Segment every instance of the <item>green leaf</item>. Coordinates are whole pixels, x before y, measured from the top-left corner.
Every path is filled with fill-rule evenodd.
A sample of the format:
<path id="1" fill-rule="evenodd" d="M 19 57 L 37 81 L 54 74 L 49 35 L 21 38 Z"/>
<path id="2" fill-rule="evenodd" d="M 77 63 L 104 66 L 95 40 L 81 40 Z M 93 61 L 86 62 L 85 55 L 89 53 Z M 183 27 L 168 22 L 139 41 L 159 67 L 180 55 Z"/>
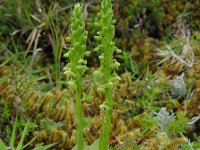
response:
<path id="1" fill-rule="evenodd" d="M 99 150 L 99 139 L 98 139 L 90 146 L 90 150 Z"/>
<path id="2" fill-rule="evenodd" d="M 93 119 L 94 118 L 89 117 L 85 118 L 87 117 L 83 117 L 83 124 L 84 128 L 86 128 L 92 123 Z"/>
<path id="3" fill-rule="evenodd" d="M 54 124 L 49 126 L 50 129 L 55 128 L 59 128 L 65 125 L 64 122 L 57 122 L 59 123 L 54 123 Z"/>
<path id="4" fill-rule="evenodd" d="M 32 141 L 29 141 L 25 146 L 24 145 L 22 149 L 24 149 L 36 140 L 37 136 L 35 136 L 35 137 L 30 140 Z"/>
<path id="5" fill-rule="evenodd" d="M 24 140 L 26 135 L 28 131 L 29 121 L 26 123 L 26 125 L 22 133 L 22 134 L 19 144 L 17 146 L 16 150 L 21 150 L 22 149 Z"/>
<path id="6" fill-rule="evenodd" d="M 0 149 L 3 150 L 7 150 L 6 146 L 5 145 L 1 139 L 0 137 Z"/>
<path id="7" fill-rule="evenodd" d="M 18 116 L 16 116 L 14 123 L 13 129 L 10 141 L 10 147 L 13 148 L 14 148 L 14 144 L 16 135 L 16 130 L 18 122 Z"/>
<path id="8" fill-rule="evenodd" d="M 94 147 L 91 147 L 93 144 L 90 146 L 85 143 L 84 144 L 84 150 L 100 150 L 98 149 L 91 149 Z M 76 145 L 71 149 L 74 150 L 78 150 L 77 147 L 77 145 Z"/>
<path id="9" fill-rule="evenodd" d="M 193 147 L 194 148 L 199 148 L 200 146 L 200 139 L 198 139 L 198 140 L 194 142 Z"/>
<path id="10" fill-rule="evenodd" d="M 99 150 L 99 139 L 97 139 L 92 145 L 88 145 L 84 143 L 84 150 Z M 73 150 L 77 150 L 77 145 L 76 145 L 71 149 Z"/>
<path id="11" fill-rule="evenodd" d="M 46 150 L 52 147 L 58 143 L 52 143 L 54 144 L 44 145 L 46 146 L 40 145 L 39 145 L 32 150 Z"/>

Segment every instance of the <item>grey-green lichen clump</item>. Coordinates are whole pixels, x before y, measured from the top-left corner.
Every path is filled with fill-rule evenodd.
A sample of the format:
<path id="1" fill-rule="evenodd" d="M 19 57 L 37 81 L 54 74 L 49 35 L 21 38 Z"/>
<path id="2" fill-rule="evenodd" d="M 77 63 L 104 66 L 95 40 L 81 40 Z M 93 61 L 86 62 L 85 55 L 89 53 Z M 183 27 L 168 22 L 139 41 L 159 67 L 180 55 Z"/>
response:
<path id="1" fill-rule="evenodd" d="M 99 32 L 97 32 L 98 36 L 95 36 L 95 39 L 100 42 L 100 45 L 95 48 L 94 51 L 98 51 L 101 52 L 101 56 L 99 56 L 100 62 L 100 69 L 94 72 L 94 76 L 98 79 L 103 79 L 101 86 L 97 89 L 100 91 L 104 93 L 105 93 L 105 97 L 106 99 L 104 103 L 100 106 L 101 110 L 102 118 L 102 133 L 100 137 L 100 150 L 106 150 L 108 142 L 111 122 L 113 105 L 112 93 L 112 89 L 113 89 L 115 83 L 120 79 L 115 72 L 116 68 L 117 70 L 120 64 L 116 61 L 118 60 L 113 59 L 113 55 L 114 51 L 118 52 L 122 52 L 117 48 L 116 49 L 115 44 L 113 41 L 115 33 L 115 26 L 113 25 L 115 21 L 113 19 L 113 13 L 111 0 L 103 0 L 101 4 L 101 10 L 99 14 L 98 13 L 99 20 L 100 21 L 96 24 L 99 29 Z"/>
<path id="2" fill-rule="evenodd" d="M 178 76 L 173 80 L 171 82 L 171 95 L 175 98 L 184 98 L 187 94 L 187 90 L 185 82 L 183 78 L 183 75 L 179 76 Z"/>
<path id="3" fill-rule="evenodd" d="M 71 47 L 70 47 L 68 52 L 64 55 L 64 57 L 68 57 L 70 61 L 64 68 L 66 74 L 68 78 L 68 84 L 75 90 L 76 94 L 76 105 L 77 125 L 77 149 L 79 150 L 83 150 L 84 148 L 83 127 L 82 104 L 81 100 L 82 86 L 82 77 L 87 68 L 86 64 L 88 63 L 85 59 L 84 61 L 84 56 L 89 54 L 90 53 L 86 51 L 86 42 L 88 33 L 85 29 L 85 25 L 82 10 L 82 6 L 81 8 L 80 4 L 76 4 L 73 13 L 71 20 L 71 33 L 70 37 L 67 38 L 67 41 L 71 43 Z"/>

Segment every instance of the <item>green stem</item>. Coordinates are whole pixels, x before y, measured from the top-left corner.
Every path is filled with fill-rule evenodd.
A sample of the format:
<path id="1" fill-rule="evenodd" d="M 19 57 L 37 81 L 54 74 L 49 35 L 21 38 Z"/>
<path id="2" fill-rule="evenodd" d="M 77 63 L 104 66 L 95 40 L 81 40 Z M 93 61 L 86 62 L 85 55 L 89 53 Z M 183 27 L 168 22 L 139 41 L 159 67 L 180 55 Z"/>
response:
<path id="1" fill-rule="evenodd" d="M 77 123 L 77 150 L 84 150 L 84 145 L 83 130 L 83 122 L 82 109 L 81 94 L 82 89 L 81 76 L 80 77 L 77 73 L 76 84 L 77 84 L 76 99 L 76 107 Z"/>
<path id="2" fill-rule="evenodd" d="M 109 139 L 110 128 L 112 116 L 113 105 L 112 90 L 111 88 L 105 88 L 106 108 L 106 113 L 102 114 L 102 128 L 102 133 L 100 137 L 100 150 L 105 150 L 109 149 L 107 147 Z M 108 61 L 112 60 L 112 55 L 106 55 L 105 58 L 104 63 L 105 61 L 104 74 L 104 84 L 108 83 L 109 77 L 110 79 L 110 74 L 111 74 L 109 66 L 110 62 Z M 110 44 L 106 42 L 103 44 L 108 45 Z M 105 117 L 103 117 L 104 116 L 105 114 Z"/>
<path id="3" fill-rule="evenodd" d="M 105 119 L 102 119 L 102 133 L 100 137 L 100 150 L 105 150 L 109 149 L 107 147 L 109 139 L 110 128 L 112 116 L 113 103 L 112 94 L 112 89 L 108 88 L 106 90 L 105 88 L 106 104 L 106 114 Z"/>

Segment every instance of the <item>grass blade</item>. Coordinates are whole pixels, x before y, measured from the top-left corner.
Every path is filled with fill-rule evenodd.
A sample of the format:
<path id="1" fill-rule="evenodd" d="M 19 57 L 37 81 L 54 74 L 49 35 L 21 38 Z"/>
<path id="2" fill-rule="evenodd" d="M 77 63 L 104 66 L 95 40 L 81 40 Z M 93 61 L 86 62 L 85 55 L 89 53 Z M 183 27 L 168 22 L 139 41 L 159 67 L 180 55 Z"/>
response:
<path id="1" fill-rule="evenodd" d="M 14 123 L 13 129 L 10 141 L 10 147 L 13 148 L 14 148 L 14 144 L 16 135 L 16 130 L 18 122 L 18 116 L 16 116 Z"/>
<path id="2" fill-rule="evenodd" d="M 24 149 L 28 146 L 33 142 L 36 140 L 37 136 L 35 136 L 35 137 L 30 140 L 32 141 L 29 141 L 25 146 L 24 145 L 22 149 Z"/>
<path id="3" fill-rule="evenodd" d="M 27 131 L 28 133 L 29 120 L 26 124 L 26 125 L 22 133 L 22 134 L 19 144 L 17 146 L 16 150 L 21 150 L 23 146 L 23 144 Z"/>
<path id="4" fill-rule="evenodd" d="M 37 147 L 32 150 L 46 150 L 52 147 L 58 143 L 54 143 L 52 144 L 46 145 L 44 146 L 40 145 Z"/>

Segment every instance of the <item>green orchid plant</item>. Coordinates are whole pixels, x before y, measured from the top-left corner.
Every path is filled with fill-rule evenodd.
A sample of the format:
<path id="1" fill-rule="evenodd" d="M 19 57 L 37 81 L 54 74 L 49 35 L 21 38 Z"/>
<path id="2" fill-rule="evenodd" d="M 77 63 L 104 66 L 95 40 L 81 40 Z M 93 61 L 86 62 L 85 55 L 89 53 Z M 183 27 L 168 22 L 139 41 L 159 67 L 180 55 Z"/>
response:
<path id="1" fill-rule="evenodd" d="M 118 68 L 120 64 L 116 61 L 118 60 L 113 59 L 113 53 L 116 51 L 118 54 L 122 51 L 115 47 L 115 43 L 113 41 L 115 34 L 115 25 L 114 27 L 115 20 L 113 20 L 113 13 L 111 0 L 103 0 L 101 4 L 101 10 L 99 14 L 98 13 L 99 21 L 97 24 L 98 29 L 99 27 L 99 31 L 97 32 L 98 36 L 95 36 L 95 39 L 100 42 L 100 45 L 93 50 L 101 52 L 101 56 L 99 56 L 100 62 L 100 66 L 99 70 L 95 71 L 94 74 L 95 77 L 100 80 L 103 78 L 101 86 L 97 89 L 102 92 L 105 93 L 105 102 L 101 105 L 100 105 L 102 117 L 102 132 L 100 138 L 99 149 L 102 150 L 106 150 L 109 148 L 107 147 L 108 143 L 112 116 L 113 105 L 112 90 L 114 86 L 120 79 L 120 77 L 116 74 L 115 70 L 118 69 Z"/>
<path id="2" fill-rule="evenodd" d="M 70 62 L 64 67 L 65 73 L 69 79 L 68 83 L 70 87 L 71 87 L 75 90 L 76 94 L 76 112 L 77 120 L 76 124 L 77 130 L 77 149 L 79 150 L 83 150 L 84 148 L 83 127 L 84 129 L 84 119 L 82 113 L 82 104 L 81 100 L 82 94 L 81 96 L 82 90 L 82 77 L 87 68 L 86 66 L 87 62 L 84 58 L 85 54 L 87 56 L 91 53 L 88 51 L 86 51 L 86 46 L 87 36 L 88 32 L 85 29 L 85 25 L 82 10 L 82 8 L 80 4 L 76 4 L 74 8 L 73 14 L 71 20 L 71 34 L 68 38 L 67 36 L 67 41 L 71 43 L 71 47 L 70 47 L 68 52 L 64 54 L 64 58 L 65 57 L 69 58 Z"/>

